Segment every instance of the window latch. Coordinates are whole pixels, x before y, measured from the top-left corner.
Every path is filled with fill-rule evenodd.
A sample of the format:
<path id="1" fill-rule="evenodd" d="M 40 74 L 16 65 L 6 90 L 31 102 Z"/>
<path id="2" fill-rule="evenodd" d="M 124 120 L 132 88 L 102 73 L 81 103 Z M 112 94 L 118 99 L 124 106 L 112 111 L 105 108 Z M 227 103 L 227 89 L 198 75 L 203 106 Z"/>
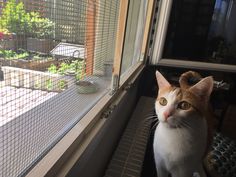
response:
<path id="1" fill-rule="evenodd" d="M 112 105 L 110 106 L 103 112 L 101 117 L 105 119 L 107 119 L 114 110 L 116 107 L 116 105 Z"/>
<path id="2" fill-rule="evenodd" d="M 119 76 L 117 75 L 113 75 L 112 78 L 112 83 L 111 88 L 112 86 L 111 90 L 110 95 L 112 95 L 118 90 L 119 86 Z"/>

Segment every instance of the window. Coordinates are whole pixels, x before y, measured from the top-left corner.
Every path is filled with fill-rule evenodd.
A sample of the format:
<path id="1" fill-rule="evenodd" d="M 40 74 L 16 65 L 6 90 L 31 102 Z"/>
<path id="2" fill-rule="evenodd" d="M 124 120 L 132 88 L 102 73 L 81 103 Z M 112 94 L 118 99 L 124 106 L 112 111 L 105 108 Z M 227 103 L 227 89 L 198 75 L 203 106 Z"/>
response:
<path id="1" fill-rule="evenodd" d="M 153 49 L 153 56 L 159 59 L 158 63 L 166 65 L 171 64 L 186 67 L 187 65 L 203 68 L 208 68 L 224 70 L 235 70 L 236 58 L 235 48 L 236 44 L 236 32 L 235 34 L 236 24 L 234 19 L 236 14 L 236 6 L 233 0 L 226 1 L 222 0 L 211 1 L 181 0 L 174 1 L 170 0 L 171 1 L 161 1 L 161 5 L 162 11 L 159 15 L 160 21 L 157 29 L 155 49 Z M 153 58 L 155 64 L 154 60 L 158 60 Z"/>
<path id="2" fill-rule="evenodd" d="M 144 32 L 146 19 L 147 15 L 147 11 L 148 1 L 142 0 L 130 0 L 129 5 L 129 9 L 128 13 L 126 30 L 125 37 L 124 49 L 121 72 L 123 73 L 129 69 L 129 68 L 142 60 L 144 54 L 142 52 L 142 48 Z"/>
<path id="3" fill-rule="evenodd" d="M 30 175 L 34 168 L 63 141 L 72 130 L 83 136 L 85 123 L 93 127 L 85 118 L 89 113 L 91 123 L 95 119 L 93 113 L 94 107 L 100 111 L 104 108 L 97 104 L 104 100 L 103 105 L 107 105 L 108 99 L 113 98 L 114 91 L 118 90 L 124 82 L 125 78 L 130 77 L 137 69 L 141 68 L 145 53 L 152 10 L 153 0 L 129 0 L 41 0 L 7 0 L 1 1 L 0 18 L 0 144 L 0 173 L 4 176 L 19 176 Z M 120 77 L 122 72 L 122 79 L 122 83 Z M 67 146 L 72 146 L 73 142 Z"/>
<path id="4" fill-rule="evenodd" d="M 0 60 L 1 64 L 0 77 L 0 153 L 0 173 L 4 176 L 19 176 L 27 174 L 34 164 L 42 158 L 102 97 L 110 91 L 115 44 L 114 42 L 117 32 L 117 20 L 119 9 L 119 0 L 103 0 L 99 1 L 91 0 L 24 0 L 20 1 L 12 0 L 8 0 L 2 3 L 0 22 Z"/>

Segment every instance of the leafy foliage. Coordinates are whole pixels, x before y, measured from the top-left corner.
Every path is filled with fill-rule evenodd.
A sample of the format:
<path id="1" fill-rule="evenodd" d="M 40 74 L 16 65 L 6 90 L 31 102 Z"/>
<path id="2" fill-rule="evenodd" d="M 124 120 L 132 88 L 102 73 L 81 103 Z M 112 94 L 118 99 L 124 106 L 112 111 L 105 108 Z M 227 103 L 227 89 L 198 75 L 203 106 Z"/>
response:
<path id="1" fill-rule="evenodd" d="M 25 34 L 29 34 L 33 37 L 40 38 L 46 38 L 51 37 L 54 31 L 54 23 L 50 20 L 47 18 L 42 18 L 38 12 L 31 12 L 27 13 L 25 10 L 23 2 L 21 2 L 17 3 L 16 0 L 8 0 L 6 4 L 2 11 L 2 14 L 0 18 L 0 27 L 1 29 L 5 29 L 11 33 L 15 33 L 16 35 Z"/>
<path id="2" fill-rule="evenodd" d="M 64 63 L 64 62 L 59 65 L 61 66 L 57 67 L 56 65 L 52 64 L 51 65 L 48 69 L 49 72 L 56 74 L 66 75 L 68 73 L 73 73 L 71 72 L 75 73 L 76 80 L 80 80 L 84 75 L 84 65 L 85 67 L 84 61 L 78 61 L 76 60 L 69 64 L 68 63 Z"/>
<path id="3" fill-rule="evenodd" d="M 47 18 L 41 18 L 39 13 L 37 12 L 30 12 L 29 30 L 31 32 L 29 32 L 32 37 L 39 38 L 48 38 L 52 36 L 54 32 L 54 22 L 53 22 Z"/>
<path id="4" fill-rule="evenodd" d="M 58 86 L 60 90 L 63 90 L 67 88 L 69 86 L 67 84 L 68 82 L 64 80 L 60 80 L 58 83 Z"/>
<path id="5" fill-rule="evenodd" d="M 4 34 L 10 34 L 10 33 L 7 29 L 1 28 L 0 27 L 0 32 Z"/>
<path id="6" fill-rule="evenodd" d="M 57 73 L 57 69 L 56 65 L 52 64 L 51 65 L 48 69 L 48 72 L 55 74 Z"/>
<path id="7" fill-rule="evenodd" d="M 6 59 L 10 60 L 15 59 L 20 59 L 27 58 L 30 54 L 28 52 L 24 51 L 17 52 L 10 50 L 0 50 L 0 56 L 1 56 Z"/>
<path id="8" fill-rule="evenodd" d="M 28 32 L 28 23 L 30 19 L 30 15 L 27 13 L 26 12 L 24 8 L 24 4 L 22 2 L 16 3 L 16 0 L 9 0 L 6 4 L 2 11 L 2 14 L 0 20 L 0 28 L 5 29 L 9 30 L 7 31 L 20 35 L 18 34 L 23 34 Z"/>

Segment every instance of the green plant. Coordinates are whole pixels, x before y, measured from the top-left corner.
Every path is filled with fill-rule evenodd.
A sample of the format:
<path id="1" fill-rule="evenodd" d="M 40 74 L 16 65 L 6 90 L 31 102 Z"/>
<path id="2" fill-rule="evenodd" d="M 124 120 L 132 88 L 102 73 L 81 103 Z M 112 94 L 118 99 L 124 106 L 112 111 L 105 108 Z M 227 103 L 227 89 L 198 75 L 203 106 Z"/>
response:
<path id="1" fill-rule="evenodd" d="M 53 64 L 52 63 L 48 69 L 48 72 L 55 74 L 57 73 L 57 69 L 56 65 Z"/>
<path id="2" fill-rule="evenodd" d="M 71 70 L 75 71 L 75 70 L 72 65 L 71 67 L 71 64 L 68 64 L 63 62 L 62 64 L 61 62 L 59 69 L 58 67 L 57 73 L 62 74 L 60 75 L 65 75 L 66 73 L 66 71 Z"/>
<path id="3" fill-rule="evenodd" d="M 84 77 L 85 69 L 85 65 L 84 61 L 79 62 L 78 60 L 77 62 L 73 63 L 76 68 L 77 72 L 76 73 L 76 80 L 80 80 Z"/>
<path id="4" fill-rule="evenodd" d="M 58 82 L 58 86 L 60 90 L 63 90 L 67 88 L 67 81 L 63 80 L 61 80 Z"/>
<path id="5" fill-rule="evenodd" d="M 53 88 L 53 81 L 51 79 L 47 79 L 46 82 L 46 86 L 47 90 L 52 90 Z"/>
<path id="6" fill-rule="evenodd" d="M 2 57 L 7 59 L 12 57 L 16 55 L 16 52 L 15 52 L 11 50 L 4 50 L 4 49 L 0 51 L 0 54 Z"/>
<path id="7" fill-rule="evenodd" d="M 24 8 L 24 4 L 21 2 L 17 3 L 16 0 L 8 0 L 6 4 L 2 11 L 2 14 L 0 18 L 0 28 L 7 29 L 9 32 L 17 34 L 17 35 L 27 33 L 29 28 L 28 27 L 28 23 L 30 20 L 30 16 L 28 12 L 27 14 Z"/>
<path id="8" fill-rule="evenodd" d="M 54 32 L 54 22 L 53 22 L 47 18 L 41 18 L 39 13 L 37 12 L 30 12 L 29 15 L 30 20 L 29 23 L 29 32 L 32 37 L 43 39 L 41 38 L 48 38 L 52 36 Z"/>
<path id="9" fill-rule="evenodd" d="M 49 72 L 51 73 L 64 75 L 68 73 L 68 71 L 70 72 L 74 72 L 75 74 L 76 80 L 80 80 L 84 75 L 84 68 L 85 64 L 84 61 L 80 61 L 76 60 L 71 63 L 66 63 L 64 62 L 59 65 L 59 67 L 55 66 L 57 65 L 51 64 L 50 67 L 48 69 Z"/>
<path id="10" fill-rule="evenodd" d="M 17 3 L 16 0 L 9 0 L 6 4 L 2 11 L 2 14 L 0 18 L 0 28 L 5 29 L 7 29 L 9 32 L 17 34 L 17 35 L 26 33 L 31 35 L 32 37 L 41 38 L 46 38 L 51 37 L 54 31 L 54 23 L 50 20 L 47 18 L 42 18 L 38 12 L 33 12 L 27 13 L 25 10 L 23 2 L 21 2 Z"/>
<path id="11" fill-rule="evenodd" d="M 2 49 L 1 51 L 0 49 L 0 55 L 4 58 L 8 60 L 16 59 L 20 59 L 27 58 L 30 54 L 28 52 L 24 51 L 20 51 L 16 52 L 11 50 L 6 50 Z"/>

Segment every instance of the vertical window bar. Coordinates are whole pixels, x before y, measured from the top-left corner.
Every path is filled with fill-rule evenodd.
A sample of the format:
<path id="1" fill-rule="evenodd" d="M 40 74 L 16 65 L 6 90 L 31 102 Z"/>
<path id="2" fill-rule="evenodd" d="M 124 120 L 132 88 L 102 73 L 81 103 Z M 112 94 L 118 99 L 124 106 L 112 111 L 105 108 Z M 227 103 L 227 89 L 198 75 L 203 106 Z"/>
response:
<path id="1" fill-rule="evenodd" d="M 124 44 L 124 40 L 126 27 L 127 17 L 129 2 L 128 0 L 120 0 L 119 14 L 118 17 L 118 26 L 117 28 L 118 30 L 116 38 L 115 47 L 115 52 L 113 68 L 112 79 L 112 89 L 111 94 L 114 94 L 115 92 L 119 87 L 119 83 L 121 71 L 122 57 Z"/>
<path id="2" fill-rule="evenodd" d="M 153 11 L 154 1 L 155 0 L 149 0 L 148 3 L 147 13 L 145 25 L 144 34 L 142 46 L 141 53 L 141 57 L 140 59 L 141 61 L 144 60 L 146 49 L 147 51 L 147 47 L 148 35 L 150 31 L 151 21 Z"/>

